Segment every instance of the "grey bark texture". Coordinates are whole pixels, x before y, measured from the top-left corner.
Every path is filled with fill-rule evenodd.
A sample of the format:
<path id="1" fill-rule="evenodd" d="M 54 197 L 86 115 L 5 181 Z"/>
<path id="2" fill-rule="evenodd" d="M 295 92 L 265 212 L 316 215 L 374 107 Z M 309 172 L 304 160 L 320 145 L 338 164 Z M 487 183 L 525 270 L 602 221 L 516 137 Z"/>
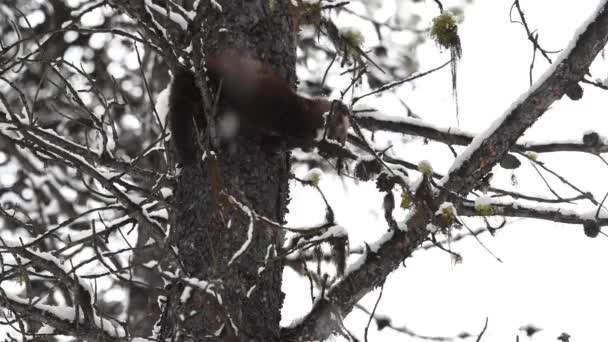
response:
<path id="1" fill-rule="evenodd" d="M 283 222 L 289 197 L 288 179 L 290 168 L 288 151 L 284 148 L 271 152 L 262 150 L 260 143 L 256 138 L 240 137 L 229 145 L 222 146 L 217 152 L 217 162 L 201 161 L 197 164 L 184 167 L 177 178 L 173 223 L 169 235 L 169 242 L 181 264 L 170 269 L 173 279 L 165 284 L 166 295 L 159 300 L 163 303 L 161 315 L 155 328 L 161 339 L 175 341 L 279 341 L 281 309 L 284 296 L 281 290 L 283 262 L 276 256 L 283 232 L 252 225 L 248 209 L 277 222 Z M 234 0 L 221 2 L 221 12 L 208 1 L 200 1 L 203 11 L 193 7 L 194 2 L 183 4 L 187 8 L 198 12 L 187 32 L 170 22 L 160 22 L 164 30 L 156 29 L 159 22 L 154 20 L 140 1 L 110 1 L 111 5 L 120 9 L 139 22 L 147 36 L 163 55 L 170 69 L 175 70 L 179 65 L 177 56 L 191 56 L 195 59 L 202 56 L 197 49 L 200 45 L 206 54 L 225 52 L 247 56 L 260 60 L 270 65 L 295 88 L 295 36 L 291 19 L 287 12 L 288 0 Z M 218 181 L 222 184 L 220 190 L 233 197 L 248 208 L 232 208 L 219 198 L 216 185 Z M 191 54 L 184 53 L 189 45 L 193 50 Z M 185 64 L 199 65 L 197 59 Z M 205 287 L 200 280 L 213 285 Z M 245 252 L 235 257 L 237 251 Z"/>
<path id="2" fill-rule="evenodd" d="M 160 323 L 162 338 L 187 341 L 229 340 L 238 341 L 279 341 L 279 325 L 283 296 L 281 290 L 283 265 L 279 258 L 275 258 L 277 245 L 281 239 L 280 232 L 250 226 L 251 218 L 240 210 L 223 207 L 213 192 L 214 172 L 219 172 L 224 191 L 257 213 L 279 222 L 283 221 L 288 199 L 289 154 L 286 150 L 271 153 L 261 150 L 259 141 L 243 137 L 228 146 L 223 146 L 217 156 L 217 167 L 205 161 L 183 169 L 179 177 L 176 192 L 175 223 L 170 233 L 170 243 L 177 248 L 179 258 L 189 277 L 217 282 L 211 293 L 196 288 L 187 301 L 181 300 L 187 284 L 176 282 L 167 287 L 170 293 Z M 273 9 L 269 8 L 270 1 L 251 1 L 237 0 L 222 3 L 222 13 L 212 12 L 204 21 L 204 49 L 207 54 L 222 50 L 234 51 L 266 62 L 276 68 L 277 72 L 295 85 L 295 43 L 285 1 L 277 1 Z M 229 263 L 246 242 L 250 231 L 252 235 L 251 243 L 238 258 Z M 228 35 L 218 36 L 219 29 L 227 29 Z"/>

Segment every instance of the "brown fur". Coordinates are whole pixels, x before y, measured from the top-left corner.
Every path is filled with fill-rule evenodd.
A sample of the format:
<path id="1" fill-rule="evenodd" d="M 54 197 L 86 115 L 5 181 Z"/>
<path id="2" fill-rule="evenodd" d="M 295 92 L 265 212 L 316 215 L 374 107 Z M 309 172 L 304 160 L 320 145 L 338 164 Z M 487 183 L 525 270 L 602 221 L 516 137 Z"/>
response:
<path id="1" fill-rule="evenodd" d="M 218 112 L 220 116 L 225 112 L 234 113 L 239 120 L 239 134 L 278 137 L 285 139 L 292 138 L 303 142 L 311 142 L 325 123 L 324 113 L 333 109 L 335 114 L 328 118 L 327 136 L 344 144 L 348 127 L 348 108 L 338 101 L 333 103 L 323 98 L 312 99 L 299 95 L 267 65 L 257 61 L 242 57 L 221 55 L 207 57 L 207 73 L 211 90 L 219 92 L 219 101 Z M 193 162 L 196 158 L 195 135 L 195 124 L 200 132 L 204 130 L 205 117 L 199 89 L 195 84 L 194 77 L 189 71 L 179 71 L 174 75 L 169 98 L 169 123 L 179 160 L 185 163 Z"/>

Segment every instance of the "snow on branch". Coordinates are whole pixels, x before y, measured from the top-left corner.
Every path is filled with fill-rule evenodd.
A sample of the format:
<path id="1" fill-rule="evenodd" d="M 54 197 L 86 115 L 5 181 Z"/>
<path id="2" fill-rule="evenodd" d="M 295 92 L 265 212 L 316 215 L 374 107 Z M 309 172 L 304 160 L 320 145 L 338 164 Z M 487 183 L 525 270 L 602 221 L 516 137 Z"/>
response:
<path id="1" fill-rule="evenodd" d="M 52 155 L 72 165 L 80 171 L 90 176 L 100 183 L 101 186 L 114 195 L 119 202 L 123 205 L 132 217 L 136 219 L 141 226 L 149 230 L 159 244 L 164 244 L 165 232 L 158 222 L 149 216 L 148 212 L 121 189 L 115 182 L 116 181 L 114 172 L 110 172 L 107 176 L 104 172 L 80 155 L 72 151 L 68 146 L 74 146 L 64 139 L 56 135 L 46 134 L 40 133 L 45 131 L 32 129 L 31 126 L 13 121 L 16 125 L 16 129 L 26 138 L 27 143 L 20 140 L 15 142 L 38 151 L 48 155 Z"/>
<path id="2" fill-rule="evenodd" d="M 461 193 L 466 193 L 475 187 L 476 183 L 497 164 L 527 129 L 548 110 L 549 106 L 566 94 L 568 89 L 582 80 L 596 56 L 604 47 L 608 39 L 608 1 L 603 0 L 598 6 L 594 13 L 576 32 L 571 42 L 547 71 L 523 94 L 484 132 L 476 136 L 467 149 L 460 154 L 452 166 L 449 173 L 440 183 L 449 190 Z"/>
<path id="3" fill-rule="evenodd" d="M 608 215 L 604 213 L 598 218 L 596 218 L 596 210 L 580 211 L 558 206 L 538 205 L 532 205 L 517 201 L 504 201 L 492 200 L 487 203 L 487 207 L 490 212 L 489 216 L 495 215 L 522 218 L 529 218 L 549 220 L 555 222 L 571 224 L 583 224 L 589 220 L 597 220 L 598 226 L 608 226 Z M 480 216 L 479 209 L 475 208 L 475 203 L 471 201 L 464 201 L 458 205 L 459 216 Z"/>
<path id="4" fill-rule="evenodd" d="M 497 120 L 488 130 L 477 136 L 465 151 L 459 156 L 447 175 L 440 183 L 443 189 L 457 193 L 467 193 L 479 183 L 512 147 L 519 138 L 549 107 L 553 103 L 561 98 L 569 87 L 581 81 L 595 57 L 603 48 L 608 40 L 608 0 L 603 0 L 595 11 L 576 33 L 568 48 L 563 51 L 552 67 Z M 425 240 L 428 233 L 424 228 L 428 222 L 433 208 L 444 202 L 448 195 L 446 190 L 437 198 L 422 182 L 415 195 L 419 200 L 406 221 L 407 231 L 395 231 L 391 238 L 381 244 L 377 252 L 367 253 L 363 256 L 358 269 L 353 269 L 338 283 L 328 290 L 326 298 L 316 303 L 311 311 L 296 324 L 282 330 L 281 339 L 287 340 L 292 339 L 323 340 L 342 327 L 340 317 L 346 316 L 363 296 L 382 284 L 388 275 L 393 271 Z"/>
<path id="5" fill-rule="evenodd" d="M 373 130 L 381 130 L 422 137 L 446 144 L 466 146 L 472 142 L 476 135 L 472 133 L 453 127 L 443 127 L 425 122 L 424 120 L 408 117 L 403 117 L 391 115 L 386 115 L 374 110 L 366 111 L 357 113 L 356 120 L 362 127 Z M 538 142 L 534 141 L 518 140 L 518 143 L 512 146 L 511 151 L 523 152 L 530 151 L 539 153 L 550 152 L 561 152 L 565 151 L 574 152 L 582 152 L 595 154 L 608 152 L 608 140 L 598 136 L 598 139 L 592 143 L 587 142 L 583 136 L 581 139 L 546 141 Z"/>
<path id="6" fill-rule="evenodd" d="M 36 252 L 20 246 L 8 246 L 2 239 L 2 248 L 29 261 L 36 266 L 50 273 L 64 284 L 72 293 L 75 302 L 76 312 L 83 311 L 85 323 L 91 322 L 95 316 L 92 301 L 93 295 L 89 285 L 85 282 L 78 278 L 73 270 L 69 270 L 64 263 L 48 252 Z"/>
<path id="7" fill-rule="evenodd" d="M 83 340 L 94 341 L 125 341 L 126 332 L 120 325 L 107 319 L 96 316 L 94 318 L 94 324 L 85 324 L 84 315 L 79 314 L 79 325 L 74 322 L 78 311 L 73 308 L 65 306 L 57 306 L 38 303 L 32 303 L 30 299 L 20 297 L 6 293 L 2 289 L 0 297 L 0 306 L 7 308 L 22 316 L 41 322 L 53 328 L 55 333 L 59 334 L 64 333 L 74 333 Z"/>

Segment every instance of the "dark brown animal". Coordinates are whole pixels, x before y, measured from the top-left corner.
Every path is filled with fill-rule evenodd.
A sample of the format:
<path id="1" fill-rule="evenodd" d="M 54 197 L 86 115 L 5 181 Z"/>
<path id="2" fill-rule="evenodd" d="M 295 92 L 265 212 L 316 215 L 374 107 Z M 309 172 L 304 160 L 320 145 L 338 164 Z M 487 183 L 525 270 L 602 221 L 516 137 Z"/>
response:
<path id="1" fill-rule="evenodd" d="M 269 137 L 288 140 L 302 146 L 321 139 L 325 136 L 344 144 L 350 124 L 350 116 L 348 108 L 341 101 L 333 101 L 323 98 L 310 98 L 298 94 L 266 64 L 243 57 L 222 55 L 208 57 L 206 61 L 208 81 L 211 91 L 218 94 L 218 102 L 216 119 L 220 122 L 231 119 L 236 122 L 238 128 L 236 132 L 219 132 L 220 135 L 243 135 Z M 170 91 L 169 104 L 169 122 L 179 161 L 186 164 L 191 163 L 196 159 L 195 134 L 195 125 L 204 133 L 205 119 L 202 99 L 193 74 L 183 69 L 174 75 Z M 218 126 L 220 130 L 224 126 L 221 122 Z"/>

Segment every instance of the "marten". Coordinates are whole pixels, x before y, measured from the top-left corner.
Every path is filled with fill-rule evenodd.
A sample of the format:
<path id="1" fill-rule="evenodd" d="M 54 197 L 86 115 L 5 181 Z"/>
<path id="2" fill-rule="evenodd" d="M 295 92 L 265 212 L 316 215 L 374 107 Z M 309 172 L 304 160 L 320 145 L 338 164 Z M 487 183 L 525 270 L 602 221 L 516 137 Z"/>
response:
<path id="1" fill-rule="evenodd" d="M 223 126 L 234 126 L 230 120 L 239 127 L 228 128 L 228 132 L 218 132 L 220 136 L 246 135 L 272 138 L 274 142 L 285 140 L 296 146 L 313 143 L 327 137 L 344 145 L 350 123 L 350 114 L 348 109 L 341 101 L 333 101 L 323 98 L 311 98 L 297 94 L 271 67 L 263 63 L 249 58 L 229 55 L 212 55 L 206 58 L 206 71 L 211 97 L 218 100 L 217 104 L 210 104 L 216 109 L 217 130 L 222 131 Z M 193 73 L 184 69 L 174 74 L 170 90 L 169 103 L 169 123 L 179 162 L 183 164 L 193 163 L 197 157 L 195 124 L 199 132 L 205 132 L 205 117 L 200 89 L 196 86 Z"/>

